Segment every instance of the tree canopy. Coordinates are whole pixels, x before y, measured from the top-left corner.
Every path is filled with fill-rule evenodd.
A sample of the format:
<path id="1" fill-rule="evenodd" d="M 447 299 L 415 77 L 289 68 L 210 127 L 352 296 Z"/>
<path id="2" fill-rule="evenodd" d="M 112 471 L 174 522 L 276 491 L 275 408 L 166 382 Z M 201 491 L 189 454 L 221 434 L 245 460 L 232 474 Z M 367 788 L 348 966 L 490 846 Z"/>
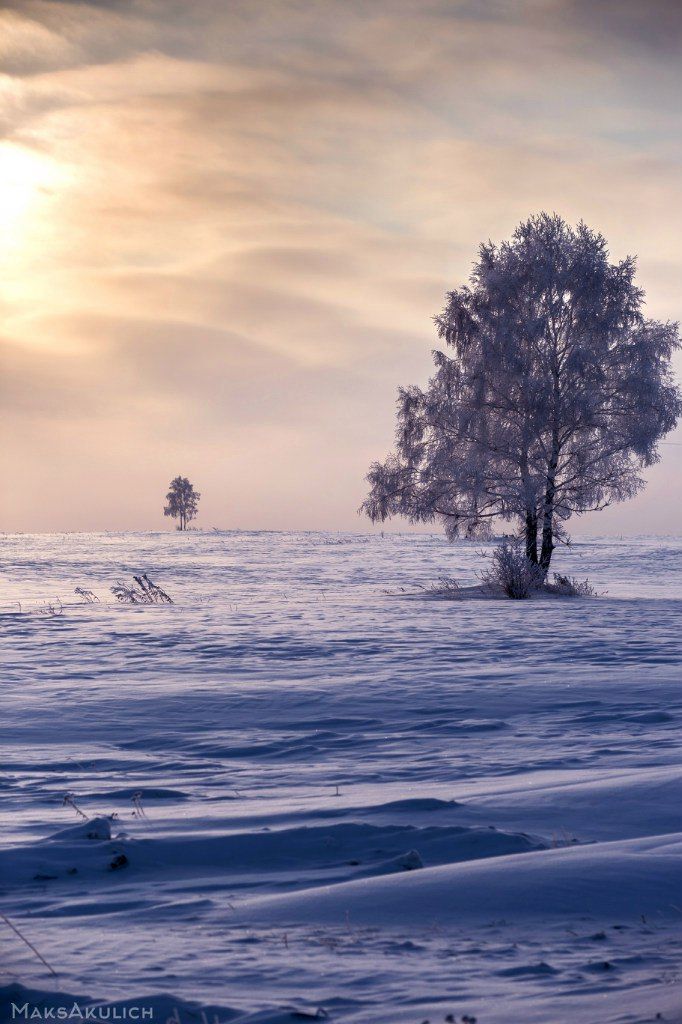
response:
<path id="1" fill-rule="evenodd" d="M 194 519 L 198 513 L 198 503 L 201 496 L 186 477 L 178 476 L 171 481 L 166 498 L 167 503 L 164 509 L 164 516 L 168 516 L 179 520 L 178 528 L 183 531 L 187 529 L 187 523 Z"/>
<path id="2" fill-rule="evenodd" d="M 416 386 L 399 389 L 396 451 L 385 462 L 372 464 L 368 477 L 371 488 L 363 508 L 374 522 L 400 514 L 415 522 L 442 520 L 450 537 L 487 535 L 496 519 L 518 522 L 525 535 L 527 557 L 548 570 L 556 539 L 570 517 L 632 497 L 643 486 L 642 469 L 658 461 L 658 441 L 673 428 L 682 410 L 681 395 L 672 378 L 670 360 L 679 343 L 678 324 L 643 317 L 644 292 L 635 284 L 635 258 L 611 263 L 605 239 L 581 222 L 574 229 L 558 216 L 541 213 L 518 226 L 509 242 L 481 244 L 469 284 L 448 294 L 444 310 L 435 319 L 438 336 L 452 352 L 434 351 L 435 373 L 424 390 Z"/>

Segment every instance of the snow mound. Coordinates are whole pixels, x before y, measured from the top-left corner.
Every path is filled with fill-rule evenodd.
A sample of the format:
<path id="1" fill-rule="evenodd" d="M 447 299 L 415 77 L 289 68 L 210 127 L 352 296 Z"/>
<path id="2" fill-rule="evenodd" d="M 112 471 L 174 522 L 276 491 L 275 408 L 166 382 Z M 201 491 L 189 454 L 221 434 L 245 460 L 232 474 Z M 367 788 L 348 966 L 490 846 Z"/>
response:
<path id="1" fill-rule="evenodd" d="M 45 842 L 57 842 L 66 843 L 82 841 L 103 841 L 111 839 L 111 822 L 109 818 L 102 816 L 83 821 L 75 826 L 67 827 L 46 838 Z"/>
<path id="2" fill-rule="evenodd" d="M 424 866 L 421 856 L 416 850 L 411 850 L 403 854 L 373 866 L 363 871 L 358 872 L 358 877 L 367 876 L 377 876 L 406 871 L 411 871 L 423 868 Z"/>
<path id="3" fill-rule="evenodd" d="M 219 1021 L 223 1024 L 294 1024 L 301 1021 L 321 1021 L 329 1019 L 329 1015 L 322 1007 L 301 1002 L 297 1005 L 275 1006 L 267 1009 L 246 1013 L 224 1005 L 200 1004 L 165 993 L 143 994 L 135 998 L 111 1001 L 97 1000 L 90 997 L 32 989 L 16 983 L 0 987 L 0 1024 L 26 1019 L 13 1008 L 29 1003 L 29 1011 L 36 1007 L 42 1012 L 48 1009 L 52 1019 L 85 1020 L 88 1012 L 92 1021 L 141 1019 L 141 1009 L 145 1009 L 150 1024 L 195 1024 L 202 1021 Z M 134 1016 L 127 1017 L 132 1008 Z M 58 1017 L 60 1009 L 64 1016 Z"/>
<path id="4" fill-rule="evenodd" d="M 485 920 L 590 916 L 601 920 L 638 919 L 651 915 L 678 915 L 677 906 L 682 885 L 682 832 L 668 836 L 541 851 L 523 857 L 507 856 L 428 868 L 416 872 L 363 879 L 288 895 L 259 898 L 243 903 L 238 913 L 246 922 L 342 924 L 345 920 L 368 925 L 381 921 L 385 926 L 412 929 L 436 920 L 460 923 L 463 918 Z"/>
<path id="5" fill-rule="evenodd" d="M 72 884 L 75 876 L 83 874 L 100 874 L 128 866 L 129 860 L 124 850 L 127 844 L 124 838 L 111 839 L 111 820 L 102 816 L 60 830 L 52 835 L 23 846 L 0 849 L 0 877 L 4 887 L 14 887 L 25 884 L 51 882 L 66 880 Z"/>

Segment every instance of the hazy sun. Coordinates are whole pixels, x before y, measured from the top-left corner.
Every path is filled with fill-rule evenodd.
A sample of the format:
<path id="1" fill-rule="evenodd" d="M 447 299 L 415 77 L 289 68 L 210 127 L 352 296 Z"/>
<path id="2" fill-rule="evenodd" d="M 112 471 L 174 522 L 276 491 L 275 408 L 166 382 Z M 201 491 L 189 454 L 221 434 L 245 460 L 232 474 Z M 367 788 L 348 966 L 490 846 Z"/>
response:
<path id="1" fill-rule="evenodd" d="M 62 174 L 58 164 L 50 158 L 21 145 L 3 141 L 0 145 L 0 252 L 4 260 L 15 255 L 25 247 L 31 235 L 31 244 L 35 244 L 39 226 L 35 221 L 47 201 L 53 198 L 62 178 Z"/>

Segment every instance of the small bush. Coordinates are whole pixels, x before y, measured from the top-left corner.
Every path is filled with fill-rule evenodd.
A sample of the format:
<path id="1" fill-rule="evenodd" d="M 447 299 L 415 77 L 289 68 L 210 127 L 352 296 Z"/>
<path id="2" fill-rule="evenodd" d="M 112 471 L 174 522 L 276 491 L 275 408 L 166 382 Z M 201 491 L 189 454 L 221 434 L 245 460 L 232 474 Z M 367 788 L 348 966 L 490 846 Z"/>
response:
<path id="1" fill-rule="evenodd" d="M 554 573 L 553 584 L 547 584 L 547 589 L 552 592 L 563 596 L 576 597 L 592 597 L 596 596 L 596 591 L 588 580 L 581 581 L 574 577 Z"/>
<path id="2" fill-rule="evenodd" d="M 526 556 L 519 542 L 505 539 L 492 553 L 492 565 L 482 572 L 480 578 L 485 588 L 494 591 L 502 590 L 510 599 L 527 599 L 533 591 L 539 589 L 544 584 L 544 574 L 540 566 L 530 561 Z"/>

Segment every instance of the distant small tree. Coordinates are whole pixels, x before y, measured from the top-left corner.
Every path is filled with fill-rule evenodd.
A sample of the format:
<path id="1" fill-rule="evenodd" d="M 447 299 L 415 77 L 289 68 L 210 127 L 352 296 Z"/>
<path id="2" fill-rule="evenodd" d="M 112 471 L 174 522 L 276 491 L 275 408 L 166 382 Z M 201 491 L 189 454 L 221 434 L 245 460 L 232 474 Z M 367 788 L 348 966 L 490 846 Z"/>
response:
<path id="1" fill-rule="evenodd" d="M 171 481 L 166 498 L 167 503 L 164 509 L 164 516 L 169 516 L 179 521 L 178 529 L 182 531 L 187 530 L 187 523 L 196 518 L 198 511 L 198 503 L 201 496 L 187 478 L 179 476 Z"/>
<path id="2" fill-rule="evenodd" d="M 372 488 L 362 508 L 376 522 L 400 514 L 415 522 L 442 521 L 449 536 L 485 536 L 496 519 L 517 522 L 525 538 L 525 556 L 547 573 L 557 537 L 570 517 L 630 498 L 644 485 L 640 470 L 658 461 L 657 441 L 673 428 L 682 410 L 681 395 L 671 376 L 670 357 L 679 344 L 677 325 L 643 318 L 643 293 L 634 283 L 635 259 L 611 264 L 605 240 L 582 223 L 573 229 L 558 216 L 543 213 L 518 226 L 510 242 L 482 244 L 468 285 L 448 294 L 444 311 L 435 319 L 438 335 L 454 353 L 434 352 L 436 371 L 425 390 L 413 386 L 399 391 L 396 453 L 385 462 L 373 464 L 367 478 Z"/>

